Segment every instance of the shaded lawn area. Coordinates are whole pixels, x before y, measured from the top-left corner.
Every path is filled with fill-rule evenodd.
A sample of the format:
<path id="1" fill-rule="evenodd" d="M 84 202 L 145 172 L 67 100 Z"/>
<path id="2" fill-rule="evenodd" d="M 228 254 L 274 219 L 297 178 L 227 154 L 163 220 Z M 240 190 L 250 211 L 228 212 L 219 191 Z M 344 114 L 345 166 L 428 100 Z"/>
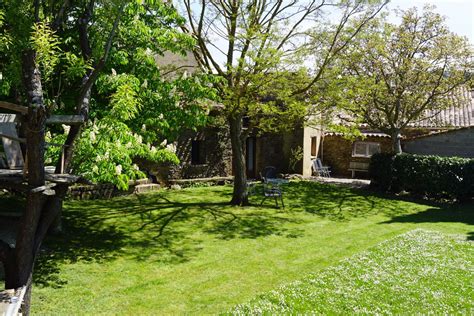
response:
<path id="1" fill-rule="evenodd" d="M 436 232 L 417 229 L 388 240 L 367 251 L 362 252 L 322 271 L 263 295 L 246 304 L 238 305 L 231 314 L 306 314 L 310 313 L 325 314 L 433 314 L 438 315 L 471 314 L 474 309 L 474 290 L 472 286 L 474 278 L 474 243 L 456 235 L 446 235 Z"/>
<path id="2" fill-rule="evenodd" d="M 96 201 L 71 201 L 66 204 L 64 215 L 65 235 L 49 238 L 36 269 L 32 311 L 38 314 L 112 314 L 219 313 L 277 287 L 302 278 L 308 274 L 336 264 L 343 259 L 365 250 L 383 241 L 416 228 L 421 228 L 464 235 L 467 239 L 472 237 L 474 220 L 473 205 L 455 206 L 427 205 L 387 198 L 369 192 L 307 182 L 295 182 L 285 189 L 285 209 L 276 209 L 270 200 L 260 207 L 261 196 L 252 196 L 251 200 L 256 206 L 241 208 L 227 206 L 231 193 L 231 187 L 196 188 Z"/>

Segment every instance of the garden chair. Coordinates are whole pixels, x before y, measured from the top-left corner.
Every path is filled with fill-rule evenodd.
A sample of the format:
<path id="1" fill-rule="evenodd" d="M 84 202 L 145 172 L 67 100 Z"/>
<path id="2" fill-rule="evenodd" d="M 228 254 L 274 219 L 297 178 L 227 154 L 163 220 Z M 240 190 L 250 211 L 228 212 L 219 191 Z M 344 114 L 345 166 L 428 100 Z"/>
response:
<path id="1" fill-rule="evenodd" d="M 317 174 L 318 176 L 325 177 L 330 177 L 330 171 L 328 166 L 323 166 L 321 161 L 318 157 L 317 159 L 313 160 L 312 166 L 313 170 L 313 173 Z"/>
<path id="2" fill-rule="evenodd" d="M 263 186 L 264 190 L 264 197 L 261 203 L 262 206 L 264 202 L 267 198 L 274 198 L 277 209 L 279 207 L 278 203 L 278 199 L 282 200 L 281 201 L 282 206 L 284 209 L 284 204 L 282 195 L 282 191 L 279 185 L 275 183 L 269 182 L 264 182 Z"/>
<path id="3" fill-rule="evenodd" d="M 276 173 L 276 168 L 272 166 L 268 166 L 264 168 L 262 172 L 260 172 L 260 176 L 263 182 L 267 182 L 267 178 L 268 179 L 276 178 L 277 172 Z"/>

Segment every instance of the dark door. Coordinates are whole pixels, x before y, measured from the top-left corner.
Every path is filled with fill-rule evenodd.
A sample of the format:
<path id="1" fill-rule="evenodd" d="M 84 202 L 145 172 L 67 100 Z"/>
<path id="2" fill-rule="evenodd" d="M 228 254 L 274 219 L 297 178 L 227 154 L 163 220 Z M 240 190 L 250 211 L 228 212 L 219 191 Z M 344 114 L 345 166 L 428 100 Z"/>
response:
<path id="1" fill-rule="evenodd" d="M 246 157 L 246 170 L 247 178 L 256 178 L 256 138 L 254 137 L 248 137 L 246 141 L 246 149 L 245 153 Z"/>

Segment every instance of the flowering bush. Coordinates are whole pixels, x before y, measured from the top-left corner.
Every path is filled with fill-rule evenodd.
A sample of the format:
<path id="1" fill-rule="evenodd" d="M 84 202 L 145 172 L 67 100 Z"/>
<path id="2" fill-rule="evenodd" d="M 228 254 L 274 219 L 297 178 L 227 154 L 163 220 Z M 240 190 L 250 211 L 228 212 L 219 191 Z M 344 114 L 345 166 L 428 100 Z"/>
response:
<path id="1" fill-rule="evenodd" d="M 132 132 L 126 124 L 111 120 L 101 120 L 103 121 L 91 123 L 83 132 L 76 146 L 75 152 L 71 166 L 74 173 L 78 174 L 95 183 L 101 183 L 105 182 L 115 184 L 119 189 L 128 190 L 128 181 L 137 179 L 147 177 L 133 161 L 133 157 L 138 157 L 145 158 L 152 161 L 159 162 L 179 163 L 178 158 L 172 150 L 171 146 L 157 148 L 149 144 L 143 143 L 142 136 Z M 52 146 L 48 148 L 47 157 L 48 161 L 52 162 L 59 157 L 59 153 L 60 147 Z M 66 137 L 66 130 L 64 134 L 60 134 L 50 139 L 51 142 L 58 143 L 62 143 Z"/>

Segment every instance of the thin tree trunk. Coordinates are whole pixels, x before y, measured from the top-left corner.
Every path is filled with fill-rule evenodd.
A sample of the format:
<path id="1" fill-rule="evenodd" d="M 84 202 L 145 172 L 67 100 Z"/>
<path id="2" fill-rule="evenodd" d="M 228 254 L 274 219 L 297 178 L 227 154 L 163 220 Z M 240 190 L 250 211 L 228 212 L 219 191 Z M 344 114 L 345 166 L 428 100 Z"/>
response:
<path id="1" fill-rule="evenodd" d="M 392 146 L 392 150 L 395 154 L 399 154 L 402 153 L 401 142 L 400 130 L 396 130 L 391 133 Z"/>
<path id="2" fill-rule="evenodd" d="M 242 115 L 237 115 L 229 118 L 230 132 L 232 151 L 232 159 L 234 172 L 234 176 L 233 195 L 232 199 L 230 203 L 233 205 L 239 205 L 241 206 L 250 204 L 248 202 L 247 182 L 246 173 L 245 158 L 244 154 L 242 138 Z"/>

